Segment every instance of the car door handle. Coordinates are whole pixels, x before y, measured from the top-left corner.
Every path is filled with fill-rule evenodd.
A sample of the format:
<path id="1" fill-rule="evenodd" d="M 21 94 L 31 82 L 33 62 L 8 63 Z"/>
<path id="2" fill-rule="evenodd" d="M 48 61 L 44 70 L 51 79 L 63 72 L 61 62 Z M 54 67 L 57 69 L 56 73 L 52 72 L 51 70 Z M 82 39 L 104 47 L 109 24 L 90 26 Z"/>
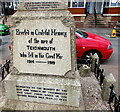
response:
<path id="1" fill-rule="evenodd" d="M 82 49 L 85 49 L 87 47 L 82 47 Z"/>

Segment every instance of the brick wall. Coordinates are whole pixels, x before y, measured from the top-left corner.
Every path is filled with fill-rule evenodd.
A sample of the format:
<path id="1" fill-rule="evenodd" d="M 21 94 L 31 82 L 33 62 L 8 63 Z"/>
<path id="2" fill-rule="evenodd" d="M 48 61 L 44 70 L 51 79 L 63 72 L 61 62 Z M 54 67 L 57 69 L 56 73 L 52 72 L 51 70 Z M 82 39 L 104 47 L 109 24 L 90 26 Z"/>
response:
<path id="1" fill-rule="evenodd" d="M 120 17 L 113 17 L 115 16 L 111 17 L 111 21 L 120 21 Z"/>

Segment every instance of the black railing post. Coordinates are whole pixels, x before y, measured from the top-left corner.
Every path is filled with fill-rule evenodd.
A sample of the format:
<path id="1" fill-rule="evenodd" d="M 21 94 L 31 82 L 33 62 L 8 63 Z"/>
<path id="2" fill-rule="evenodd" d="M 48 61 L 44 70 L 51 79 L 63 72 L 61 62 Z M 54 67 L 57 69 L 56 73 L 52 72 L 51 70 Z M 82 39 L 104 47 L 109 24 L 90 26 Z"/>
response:
<path id="1" fill-rule="evenodd" d="M 97 63 L 98 64 L 96 60 L 95 63 L 95 67 L 94 72 L 96 76 L 97 67 Z"/>
<path id="2" fill-rule="evenodd" d="M 5 68 L 8 75 L 9 73 L 10 66 L 9 63 L 10 65 L 10 60 L 8 61 L 7 59 L 6 61 Z"/>
<path id="3" fill-rule="evenodd" d="M 91 59 L 87 59 L 88 66 L 90 67 L 91 65 Z"/>
<path id="4" fill-rule="evenodd" d="M 120 112 L 120 96 L 119 95 L 118 100 L 117 104 L 118 102 L 117 107 L 117 111 L 115 112 Z"/>
<path id="5" fill-rule="evenodd" d="M 119 112 L 118 109 L 119 103 L 119 99 L 115 96 L 114 108 L 114 112 Z"/>
<path id="6" fill-rule="evenodd" d="M 1 67 L 2 81 L 5 77 L 5 76 L 10 73 L 10 60 L 6 60 L 6 63 L 2 66 Z M 6 72 L 6 75 L 5 74 Z"/>
<path id="7" fill-rule="evenodd" d="M 100 64 L 98 64 L 97 72 L 96 77 L 99 81 L 100 72 L 101 74 Z"/>
<path id="8" fill-rule="evenodd" d="M 4 71 L 4 66 L 2 66 L 1 69 L 2 77 L 2 81 L 4 79 L 5 69 Z"/>
<path id="9" fill-rule="evenodd" d="M 99 80 L 99 74 L 100 64 L 99 63 L 97 64 L 96 62 L 96 75 L 95 75 L 98 80 Z"/>
<path id="10" fill-rule="evenodd" d="M 97 23 L 97 19 L 96 6 L 96 2 L 94 5 L 94 14 L 95 26 L 96 28 Z"/>
<path id="11" fill-rule="evenodd" d="M 118 111 L 120 112 L 120 95 L 119 97 L 118 97 L 119 99 L 118 103 L 119 101 L 118 106 Z"/>
<path id="12" fill-rule="evenodd" d="M 104 75 L 104 69 L 101 70 L 100 79 L 100 87 L 103 83 L 104 79 L 105 76 Z"/>
<path id="13" fill-rule="evenodd" d="M 110 92 L 108 104 L 112 103 L 114 99 L 115 95 L 114 90 L 114 86 L 113 83 L 110 87 Z"/>

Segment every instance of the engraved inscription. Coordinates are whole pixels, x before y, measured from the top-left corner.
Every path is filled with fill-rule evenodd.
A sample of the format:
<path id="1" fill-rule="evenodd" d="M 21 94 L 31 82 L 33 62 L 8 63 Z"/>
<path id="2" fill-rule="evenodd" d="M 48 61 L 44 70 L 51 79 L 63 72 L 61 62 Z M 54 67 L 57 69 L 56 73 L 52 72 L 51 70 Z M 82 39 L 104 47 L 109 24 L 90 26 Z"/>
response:
<path id="1" fill-rule="evenodd" d="M 60 3 L 58 2 L 25 2 L 25 5 L 24 6 L 26 10 L 32 10 L 45 9 L 49 9 L 54 8 L 54 9 L 59 7 L 60 5 Z"/>
<path id="2" fill-rule="evenodd" d="M 56 30 L 58 29 L 44 29 L 38 30 L 40 29 L 36 29 L 32 31 L 31 31 L 28 29 L 16 29 L 15 32 L 16 30 L 16 35 L 41 35 L 45 36 L 49 35 L 52 36 L 50 35 L 57 36 L 62 36 L 67 37 L 67 32 L 62 31 L 62 32 Z M 46 41 L 43 41 L 44 44 Z"/>
<path id="3" fill-rule="evenodd" d="M 37 98 L 42 99 L 46 100 L 44 99 L 48 100 L 47 99 L 51 100 L 66 101 L 67 101 L 67 90 L 65 89 L 54 88 L 44 87 L 34 87 L 28 86 L 16 85 L 17 96 L 21 97 L 32 98 Z"/>
<path id="4" fill-rule="evenodd" d="M 56 75 L 65 75 L 66 72 L 70 70 L 71 70 L 71 45 L 70 32 L 70 28 L 67 27 L 63 25 L 61 21 L 57 20 L 40 20 L 42 21 L 36 20 L 29 20 L 31 21 L 24 20 L 20 25 L 15 28 L 14 29 L 14 36 L 15 38 L 13 43 L 14 45 L 13 54 L 13 62 L 20 73 L 30 73 Z M 20 62 L 17 60 L 21 60 L 21 62 Z M 46 22 L 47 26 L 45 24 Z M 24 28 L 22 27 L 23 25 L 24 27 Z M 27 67 L 28 69 L 25 68 Z M 52 74 L 51 72 L 52 70 Z"/>
<path id="5" fill-rule="evenodd" d="M 50 38 L 49 40 L 47 39 L 41 39 L 38 37 L 39 38 L 35 37 L 37 38 L 31 38 L 27 40 L 28 44 L 27 43 L 26 48 L 28 52 L 20 52 L 19 55 L 21 58 L 31 58 L 27 60 L 26 59 L 26 63 L 34 64 L 37 63 L 45 64 L 54 65 L 56 64 L 55 60 L 53 61 L 47 60 L 49 61 L 43 60 L 44 61 L 39 60 L 35 61 L 34 59 L 55 59 L 59 60 L 60 58 L 60 61 L 63 57 L 64 56 L 60 53 L 56 52 L 56 50 L 57 50 L 55 46 L 53 46 L 54 42 L 54 38 Z M 42 36 L 46 35 L 44 36 L 48 35 L 61 36 L 67 37 L 67 32 L 62 32 L 58 31 L 55 29 L 44 29 L 46 30 L 42 29 L 43 30 L 36 29 L 33 31 L 28 30 L 30 29 L 16 29 L 15 32 L 16 35 L 44 35 Z M 34 53 L 34 51 L 43 51 L 44 52 L 39 53 Z M 50 50 L 51 51 L 53 51 L 53 53 L 49 53 Z M 44 51 L 49 51 L 48 52 L 43 53 L 45 52 Z M 33 44 L 35 45 L 30 45 Z M 48 45 L 50 46 L 45 46 Z"/>

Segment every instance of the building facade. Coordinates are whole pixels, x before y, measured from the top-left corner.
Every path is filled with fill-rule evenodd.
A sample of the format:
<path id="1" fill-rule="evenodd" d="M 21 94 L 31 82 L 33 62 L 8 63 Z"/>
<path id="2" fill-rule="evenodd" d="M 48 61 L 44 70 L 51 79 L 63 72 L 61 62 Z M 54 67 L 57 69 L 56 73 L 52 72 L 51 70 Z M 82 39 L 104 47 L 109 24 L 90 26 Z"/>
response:
<path id="1" fill-rule="evenodd" d="M 0 0 L 0 15 L 10 15 L 14 14 L 17 10 L 17 6 L 19 5 L 19 0 L 11 0 L 8 2 L 1 2 Z"/>
<path id="2" fill-rule="evenodd" d="M 96 16 L 98 17 L 98 21 L 96 22 L 101 22 L 101 24 L 103 24 L 102 22 L 106 23 L 107 26 L 104 27 L 112 27 L 117 23 L 115 22 L 120 21 L 120 0 L 68 0 L 68 10 L 72 13 L 75 20 L 75 23 L 77 28 L 81 27 L 85 27 L 85 24 L 90 24 L 95 21 L 92 21 L 93 18 L 94 20 Z M 91 23 L 90 20 L 88 23 L 88 19 L 89 20 L 91 19 Z"/>

